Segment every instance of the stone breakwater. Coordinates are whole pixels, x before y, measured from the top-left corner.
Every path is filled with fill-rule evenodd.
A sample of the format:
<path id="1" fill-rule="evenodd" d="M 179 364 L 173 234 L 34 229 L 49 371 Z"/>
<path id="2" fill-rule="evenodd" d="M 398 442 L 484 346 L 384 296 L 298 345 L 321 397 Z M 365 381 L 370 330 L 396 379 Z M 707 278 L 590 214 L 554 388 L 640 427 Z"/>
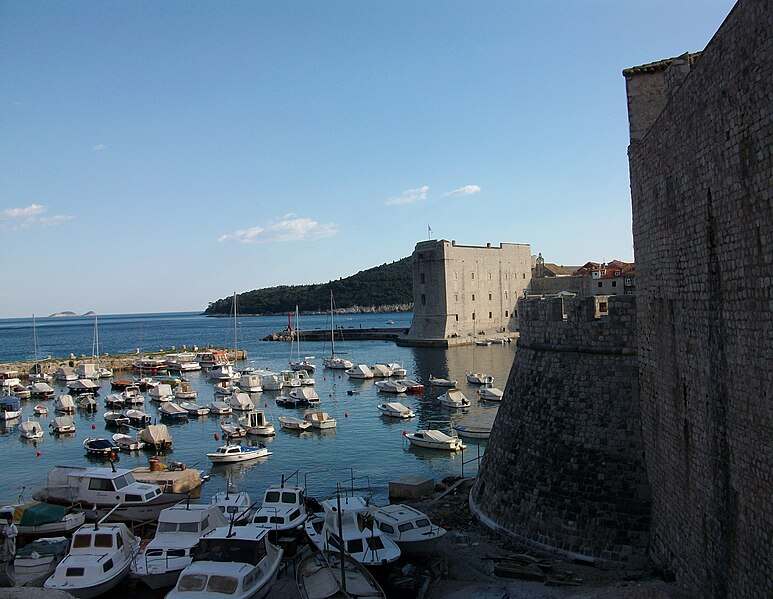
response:
<path id="1" fill-rule="evenodd" d="M 479 474 L 469 501 L 482 522 L 521 545 L 568 559 L 580 559 L 607 567 L 637 567 L 646 561 L 650 522 L 650 494 L 645 472 L 637 378 L 636 308 L 634 295 L 574 299 L 520 300 L 521 330 L 518 348 Z"/>
<path id="2" fill-rule="evenodd" d="M 138 354 L 105 354 L 99 358 L 100 365 L 116 372 L 132 371 L 132 363 L 141 357 L 162 358 L 169 353 L 175 353 L 171 350 Z M 92 364 L 96 363 L 96 358 L 92 356 L 71 357 L 40 360 L 36 362 L 44 373 L 53 374 L 60 366 L 68 366 L 75 367 L 87 363 Z M 0 371 L 17 370 L 19 378 L 26 378 L 35 364 L 34 360 L 0 363 Z M 237 360 L 246 360 L 248 355 L 246 350 L 237 349 Z M 233 349 L 219 348 L 207 348 L 207 351 L 219 350 L 228 352 L 229 357 L 233 357 Z"/>

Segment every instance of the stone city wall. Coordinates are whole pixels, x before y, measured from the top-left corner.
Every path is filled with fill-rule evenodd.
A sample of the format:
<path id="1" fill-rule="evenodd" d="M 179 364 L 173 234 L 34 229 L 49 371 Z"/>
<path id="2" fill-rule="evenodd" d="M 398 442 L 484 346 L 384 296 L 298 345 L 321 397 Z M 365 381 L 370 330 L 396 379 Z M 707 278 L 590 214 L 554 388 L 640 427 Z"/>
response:
<path id="1" fill-rule="evenodd" d="M 649 489 L 645 474 L 637 381 L 636 308 L 634 295 L 564 299 L 525 299 L 518 302 L 521 330 L 516 356 L 470 501 L 473 509 L 485 523 L 523 546 L 567 557 L 587 559 L 611 567 L 632 567 L 641 565 L 646 558 L 650 520 Z M 609 316 L 600 317 L 603 302 L 608 302 Z"/>

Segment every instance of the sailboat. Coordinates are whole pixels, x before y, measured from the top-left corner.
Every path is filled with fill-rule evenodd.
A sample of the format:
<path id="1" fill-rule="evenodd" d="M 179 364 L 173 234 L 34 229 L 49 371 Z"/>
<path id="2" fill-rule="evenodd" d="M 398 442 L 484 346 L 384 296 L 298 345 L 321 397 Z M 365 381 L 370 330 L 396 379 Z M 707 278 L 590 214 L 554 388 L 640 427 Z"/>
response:
<path id="1" fill-rule="evenodd" d="M 43 372 L 39 363 L 38 348 L 36 330 L 36 325 L 35 314 L 32 315 L 33 341 L 35 359 L 35 363 L 30 373 L 29 377 L 30 383 L 36 383 L 41 382 L 45 383 L 49 382 L 54 378 L 50 375 Z"/>
<path id="2" fill-rule="evenodd" d="M 494 381 L 494 377 L 484 373 L 475 371 L 475 345 L 478 343 L 474 339 L 472 355 L 472 371 L 466 372 L 466 378 L 469 383 L 483 385 L 492 385 Z"/>
<path id="3" fill-rule="evenodd" d="M 323 358 L 323 364 L 326 368 L 343 370 L 347 370 L 353 367 L 353 363 L 346 359 L 336 356 L 335 349 L 334 332 L 335 334 L 334 317 L 334 306 L 333 293 L 331 289 L 330 299 L 331 321 L 331 355 L 327 357 Z"/>
<path id="4" fill-rule="evenodd" d="M 299 313 L 297 304 L 296 306 L 295 323 L 295 332 L 291 335 L 290 366 L 293 371 L 297 371 L 304 370 L 310 373 L 315 372 L 316 366 L 312 363 L 308 361 L 314 358 L 312 356 L 307 356 L 301 359 L 300 342 Z M 293 347 L 294 345 L 297 353 L 297 359 L 293 361 Z"/>
<path id="5" fill-rule="evenodd" d="M 96 313 L 94 316 L 94 338 L 93 349 L 96 360 L 96 368 L 99 378 L 109 378 L 113 376 L 113 371 L 106 367 L 103 367 L 100 362 L 99 345 L 98 321 Z"/>

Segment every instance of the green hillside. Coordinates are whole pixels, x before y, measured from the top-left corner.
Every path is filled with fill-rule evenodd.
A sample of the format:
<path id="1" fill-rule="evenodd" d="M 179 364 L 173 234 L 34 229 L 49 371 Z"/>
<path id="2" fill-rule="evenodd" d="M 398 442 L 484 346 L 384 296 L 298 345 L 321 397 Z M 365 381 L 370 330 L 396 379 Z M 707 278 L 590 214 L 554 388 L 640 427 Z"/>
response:
<path id="1" fill-rule="evenodd" d="M 334 294 L 336 309 L 346 309 L 355 307 L 372 308 L 403 305 L 408 310 L 413 303 L 411 258 L 407 257 L 398 261 L 359 272 L 351 276 L 324 284 L 308 285 L 282 286 L 254 290 L 237 295 L 238 313 L 243 314 L 282 314 L 293 311 L 297 305 L 301 312 L 322 312 L 330 309 L 330 290 Z M 210 303 L 204 315 L 227 315 L 232 313 L 232 297 L 227 297 Z"/>

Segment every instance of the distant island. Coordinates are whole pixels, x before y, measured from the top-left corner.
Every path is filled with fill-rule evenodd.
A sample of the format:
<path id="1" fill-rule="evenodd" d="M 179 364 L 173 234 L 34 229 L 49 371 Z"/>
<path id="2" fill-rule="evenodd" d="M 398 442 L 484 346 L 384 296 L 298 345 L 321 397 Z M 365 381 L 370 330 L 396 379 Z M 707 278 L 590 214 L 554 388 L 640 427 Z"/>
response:
<path id="1" fill-rule="evenodd" d="M 71 311 L 64 311 L 55 313 L 49 315 L 49 318 L 75 317 L 82 316 L 94 316 L 97 314 L 93 311 L 89 311 L 81 315 Z"/>
<path id="2" fill-rule="evenodd" d="M 348 277 L 322 284 L 270 287 L 237 294 L 237 307 L 239 315 L 273 315 L 293 312 L 296 307 L 303 313 L 324 313 L 330 310 L 330 293 L 333 293 L 336 307 L 339 312 L 370 312 L 409 311 L 413 309 L 413 290 L 411 258 L 407 257 L 400 260 L 362 271 Z M 210 316 L 226 316 L 233 313 L 233 297 L 227 297 L 210 303 L 204 314 Z"/>

